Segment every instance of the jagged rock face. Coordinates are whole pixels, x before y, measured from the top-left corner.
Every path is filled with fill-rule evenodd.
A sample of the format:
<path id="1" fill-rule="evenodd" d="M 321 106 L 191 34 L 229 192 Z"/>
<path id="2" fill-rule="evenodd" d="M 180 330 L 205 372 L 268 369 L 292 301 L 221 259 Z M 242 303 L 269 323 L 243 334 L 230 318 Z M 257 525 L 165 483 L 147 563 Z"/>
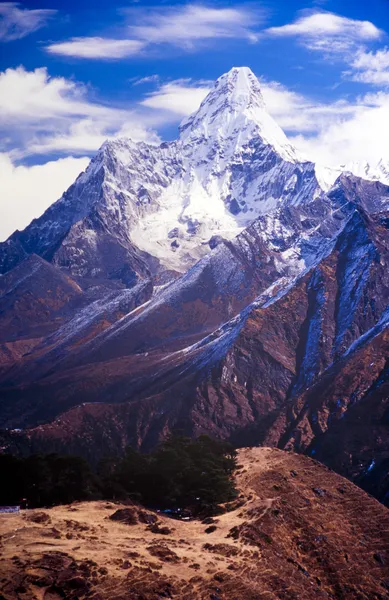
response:
<path id="1" fill-rule="evenodd" d="M 0 248 L 0 272 L 6 272 L 32 251 L 67 269 L 74 275 L 116 278 L 128 285 L 154 273 L 160 268 L 183 272 L 210 250 L 209 242 L 216 234 L 230 240 L 258 216 L 284 204 L 297 205 L 309 203 L 321 192 L 312 163 L 301 161 L 281 130 L 266 111 L 258 80 L 248 68 L 235 68 L 219 79 L 196 113 L 182 125 L 179 140 L 156 147 L 124 139 L 105 143 L 97 155 L 63 197 L 25 230 L 14 234 Z M 116 255 L 114 269 L 106 256 Z"/>
<path id="2" fill-rule="evenodd" d="M 39 374 L 58 368 L 64 369 L 93 362 L 111 360 L 119 357 L 154 351 L 164 352 L 182 349 L 204 337 L 243 310 L 254 300 L 260 296 L 262 303 L 290 285 L 301 273 L 308 270 L 330 251 L 334 243 L 335 236 L 351 209 L 349 200 L 338 193 L 335 200 L 318 198 L 305 207 L 289 207 L 259 218 L 233 241 L 221 243 L 206 257 L 184 275 L 161 292 L 153 296 L 147 304 L 135 313 L 131 312 L 96 338 L 90 338 L 89 344 L 63 344 L 68 338 L 60 329 L 54 341 L 50 338 L 39 353 Z M 27 365 L 7 379 L 5 383 L 10 384 L 25 378 L 38 375 L 37 364 L 31 356 L 32 363 L 31 368 Z M 78 323 L 83 324 L 84 320 L 77 316 L 69 325 L 80 338 L 85 340 L 83 328 L 77 333 Z M 128 393 L 128 385 L 122 389 L 123 399 Z M 61 365 L 57 365 L 59 349 L 61 357 Z"/>
<path id="3" fill-rule="evenodd" d="M 358 352 L 352 356 L 339 375 L 334 373 L 334 381 L 341 384 L 337 390 L 333 387 L 329 390 L 328 381 L 324 391 L 327 395 L 327 410 L 332 421 L 331 425 L 315 432 L 310 444 L 305 448 L 306 452 L 355 482 L 389 507 L 389 480 L 388 476 L 389 456 L 389 392 L 388 379 L 389 327 Z M 323 414 L 323 409 L 319 406 L 318 414 Z"/>
<path id="4" fill-rule="evenodd" d="M 56 330 L 78 310 L 88 303 L 87 296 L 78 284 L 68 276 L 36 255 L 32 255 L 14 269 L 0 278 L 0 371 L 5 370 L 10 366 L 18 361 L 22 356 L 31 352 L 45 336 Z"/>
<path id="5" fill-rule="evenodd" d="M 327 407 L 327 395 L 317 391 L 317 387 L 312 388 L 332 364 L 340 363 L 357 343 L 366 343 L 368 332 L 382 328 L 386 322 L 389 293 L 389 279 L 387 273 L 389 254 L 387 230 L 382 223 L 387 218 L 382 214 L 372 218 L 356 210 L 340 235 L 331 254 L 302 278 L 278 300 L 270 302 L 253 310 L 223 360 L 218 363 L 216 372 L 200 386 L 197 394 L 212 406 L 205 411 L 216 410 L 221 401 L 233 407 L 230 423 L 216 415 L 225 436 L 237 421 L 241 427 L 244 421 L 254 438 L 252 442 L 280 443 L 296 417 L 295 412 L 306 407 L 306 395 L 302 395 L 295 406 L 294 400 L 304 390 L 316 390 L 311 394 Z M 243 418 L 242 405 L 246 407 Z M 308 436 L 305 445 L 312 440 Z M 305 448 L 297 443 L 297 449 Z"/>
<path id="6" fill-rule="evenodd" d="M 303 274 L 278 279 L 278 289 L 269 291 L 262 279 L 262 292 L 250 303 L 244 298 L 246 305 L 239 315 L 205 337 L 201 328 L 194 334 L 197 317 L 200 324 L 208 313 L 205 309 L 197 314 L 198 297 L 191 303 L 193 290 L 203 289 L 197 276 L 177 280 L 162 293 L 78 349 L 72 344 L 59 363 L 49 361 L 54 357 L 42 354 L 43 367 L 49 375 L 29 387 L 29 396 L 34 399 L 28 418 L 21 417 L 24 391 L 10 390 L 3 395 L 3 425 L 10 427 L 33 425 L 61 414 L 61 418 L 29 432 L 33 439 L 60 439 L 66 421 L 66 445 L 70 443 L 67 434 L 88 428 L 87 445 L 101 437 L 108 422 L 111 433 L 109 442 L 118 451 L 128 443 L 150 447 L 162 434 L 179 426 L 194 434 L 205 432 L 233 439 L 238 442 L 285 444 L 300 406 L 305 406 L 304 390 L 314 390 L 332 364 L 341 364 L 359 341 L 363 343 L 368 332 L 380 327 L 385 318 L 389 288 L 387 269 L 389 253 L 385 213 L 369 216 L 350 202 L 347 206 L 352 211 L 346 223 L 330 246 L 320 238 L 327 253 Z M 207 268 L 219 259 L 220 247 L 206 260 Z M 311 443 L 314 435 L 305 437 L 305 445 L 296 444 L 296 448 L 303 449 Z M 188 307 L 189 328 L 183 325 L 186 303 Z M 166 320 L 158 338 L 157 319 Z M 48 404 L 56 389 L 56 406 Z M 261 249 L 259 237 L 253 247 Z M 324 415 L 328 409 L 324 394 Z M 227 272 L 226 281 L 234 281 Z M 270 279 L 274 281 L 274 272 L 270 271 Z M 85 407 L 71 408 L 86 403 Z"/>
<path id="7" fill-rule="evenodd" d="M 381 159 L 376 163 L 372 164 L 366 161 L 345 163 L 347 164 L 341 166 L 342 172 L 350 172 L 359 177 L 368 180 L 375 181 L 379 181 L 387 185 L 389 184 L 389 161 Z"/>
<path id="8" fill-rule="evenodd" d="M 360 179 L 381 183 L 385 185 L 389 185 L 389 161 L 387 160 L 381 159 L 376 163 L 371 164 L 366 161 L 353 161 L 334 168 L 327 167 L 323 165 L 316 164 L 315 168 L 316 176 L 322 189 L 328 191 L 334 184 L 338 177 L 344 174 L 353 175 Z"/>

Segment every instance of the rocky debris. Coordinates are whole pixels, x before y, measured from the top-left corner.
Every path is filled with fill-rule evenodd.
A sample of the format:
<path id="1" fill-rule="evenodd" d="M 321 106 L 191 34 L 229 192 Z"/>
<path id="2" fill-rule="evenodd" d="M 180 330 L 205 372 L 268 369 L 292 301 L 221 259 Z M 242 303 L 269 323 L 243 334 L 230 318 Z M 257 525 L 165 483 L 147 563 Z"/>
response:
<path id="1" fill-rule="evenodd" d="M 31 511 L 24 515 L 24 518 L 28 521 L 39 524 L 47 524 L 51 523 L 51 520 L 50 515 L 42 511 Z"/>
<path id="2" fill-rule="evenodd" d="M 172 529 L 166 526 L 162 526 L 158 523 L 154 523 L 154 524 L 148 526 L 148 529 L 153 533 L 163 535 L 169 535 L 172 533 Z"/>
<path id="3" fill-rule="evenodd" d="M 205 529 L 205 533 L 208 534 L 210 534 L 217 530 L 217 526 L 215 525 L 211 525 Z"/>
<path id="4" fill-rule="evenodd" d="M 163 562 L 176 563 L 180 562 L 179 556 L 173 551 L 165 545 L 159 544 L 155 544 L 151 546 L 148 546 L 146 549 L 152 556 L 156 557 Z"/>
<path id="5" fill-rule="evenodd" d="M 132 508 L 126 508 L 124 509 L 120 509 L 116 510 L 113 514 L 109 516 L 109 520 L 110 519 L 114 521 L 118 521 L 127 525 L 134 525 L 138 524 L 138 514 L 136 510 Z"/>
<path id="6" fill-rule="evenodd" d="M 313 488 L 313 490 L 317 496 L 322 497 L 324 497 L 326 493 L 325 490 L 324 490 L 320 488 Z"/>
<path id="7" fill-rule="evenodd" d="M 204 550 L 212 553 L 219 554 L 226 557 L 235 556 L 239 555 L 239 549 L 229 544 L 213 544 L 207 543 L 203 545 Z"/>
<path id="8" fill-rule="evenodd" d="M 138 518 L 140 523 L 143 523 L 148 525 L 152 525 L 158 522 L 158 517 L 156 516 L 158 515 L 141 510 L 138 513 Z"/>

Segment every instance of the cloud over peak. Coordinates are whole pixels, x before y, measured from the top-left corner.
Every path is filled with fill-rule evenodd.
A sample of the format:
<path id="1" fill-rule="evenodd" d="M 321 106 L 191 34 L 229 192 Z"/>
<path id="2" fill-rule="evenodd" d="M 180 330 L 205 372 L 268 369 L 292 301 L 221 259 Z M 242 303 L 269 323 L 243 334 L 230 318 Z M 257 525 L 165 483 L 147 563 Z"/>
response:
<path id="1" fill-rule="evenodd" d="M 208 82 L 200 82 L 192 83 L 190 79 L 183 79 L 169 82 L 161 85 L 158 89 L 148 95 L 140 104 L 153 109 L 165 110 L 174 113 L 180 117 L 187 116 L 197 110 L 201 103 L 212 87 L 212 83 Z"/>

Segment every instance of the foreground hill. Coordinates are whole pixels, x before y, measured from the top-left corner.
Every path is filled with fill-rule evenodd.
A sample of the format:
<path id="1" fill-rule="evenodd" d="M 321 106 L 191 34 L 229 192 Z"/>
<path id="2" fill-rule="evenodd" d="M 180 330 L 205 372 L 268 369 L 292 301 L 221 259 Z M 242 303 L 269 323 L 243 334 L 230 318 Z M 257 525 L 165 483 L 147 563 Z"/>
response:
<path id="1" fill-rule="evenodd" d="M 153 600 L 164 598 L 187 600 L 268 600 L 291 599 L 384 600 L 389 598 L 389 514 L 386 508 L 351 483 L 309 458 L 269 448 L 253 448 L 240 450 L 237 483 L 241 493 L 240 506 L 208 523 L 179 521 L 136 507 L 126 507 L 104 502 L 81 503 L 42 511 L 24 511 L 19 515 L 1 515 L 0 593 L 5 600 L 34 599 Z M 119 509 L 126 509 L 127 522 L 108 519 Z"/>

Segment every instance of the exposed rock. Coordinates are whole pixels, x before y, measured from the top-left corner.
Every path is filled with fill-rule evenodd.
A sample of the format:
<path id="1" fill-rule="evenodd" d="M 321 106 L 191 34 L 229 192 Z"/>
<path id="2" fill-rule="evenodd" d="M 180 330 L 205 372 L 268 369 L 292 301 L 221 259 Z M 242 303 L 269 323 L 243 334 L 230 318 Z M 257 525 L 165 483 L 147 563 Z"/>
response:
<path id="1" fill-rule="evenodd" d="M 118 521 L 123 523 L 127 525 L 135 525 L 138 523 L 138 519 L 137 510 L 130 508 L 126 508 L 124 509 L 119 509 L 112 514 L 109 518 L 114 521 Z"/>

